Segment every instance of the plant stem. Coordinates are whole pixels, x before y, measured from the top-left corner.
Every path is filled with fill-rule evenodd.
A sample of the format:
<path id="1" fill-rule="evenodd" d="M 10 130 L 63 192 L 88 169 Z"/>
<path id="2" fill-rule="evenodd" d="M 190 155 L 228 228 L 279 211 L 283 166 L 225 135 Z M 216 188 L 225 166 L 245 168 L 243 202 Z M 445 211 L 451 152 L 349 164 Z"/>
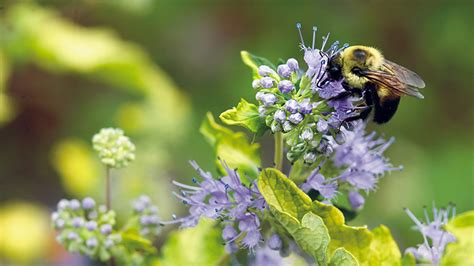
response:
<path id="1" fill-rule="evenodd" d="M 107 166 L 106 169 L 106 200 L 106 206 L 107 210 L 110 210 L 111 208 L 111 186 L 110 167 Z"/>
<path id="2" fill-rule="evenodd" d="M 283 140 L 283 136 L 281 132 L 278 132 L 274 134 L 275 147 L 274 154 L 274 159 L 275 167 L 279 170 L 281 171 L 282 170 L 283 162 L 283 149 L 284 145 Z"/>

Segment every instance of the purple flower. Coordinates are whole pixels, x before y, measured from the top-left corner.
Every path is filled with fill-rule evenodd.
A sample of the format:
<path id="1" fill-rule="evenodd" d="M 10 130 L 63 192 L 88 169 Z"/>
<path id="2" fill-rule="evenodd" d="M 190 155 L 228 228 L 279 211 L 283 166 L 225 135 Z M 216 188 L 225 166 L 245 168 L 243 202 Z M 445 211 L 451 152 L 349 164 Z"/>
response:
<path id="1" fill-rule="evenodd" d="M 272 74 L 275 74 L 275 71 L 269 67 L 265 65 L 261 65 L 260 67 L 259 65 L 258 71 L 259 75 L 263 77 L 266 77 Z"/>
<path id="2" fill-rule="evenodd" d="M 301 113 L 294 113 L 296 114 L 291 114 L 288 118 L 288 120 L 292 123 L 297 125 L 298 124 L 302 121 L 304 117 L 303 116 Z"/>
<path id="3" fill-rule="evenodd" d="M 62 199 L 58 202 L 57 207 L 59 210 L 63 210 L 70 207 L 70 205 L 69 201 L 65 199 Z"/>
<path id="4" fill-rule="evenodd" d="M 110 234 L 112 231 L 112 226 L 109 224 L 103 224 L 102 226 L 101 224 L 100 230 L 101 234 L 106 235 Z"/>
<path id="5" fill-rule="evenodd" d="M 95 221 L 89 221 L 85 223 L 85 227 L 88 229 L 86 230 L 93 231 L 97 229 L 97 222 Z"/>
<path id="6" fill-rule="evenodd" d="M 254 266 L 265 266 L 269 265 L 274 266 L 278 266 L 291 265 L 287 262 L 285 263 L 279 251 L 273 250 L 267 246 L 263 246 L 265 247 L 260 247 L 256 249 L 255 256 L 255 260 L 249 265 Z"/>
<path id="7" fill-rule="evenodd" d="M 311 164 L 315 162 L 317 158 L 316 154 L 312 152 L 309 152 L 304 154 L 303 159 L 307 164 Z"/>
<path id="8" fill-rule="evenodd" d="M 424 209 L 425 221 L 420 220 L 409 210 L 405 208 L 405 211 L 416 225 L 416 230 L 420 231 L 423 237 L 423 244 L 418 245 L 417 248 L 413 247 L 406 249 L 405 253 L 412 253 L 417 260 L 425 261 L 428 260 L 434 265 L 438 265 L 444 253 L 447 244 L 456 241 L 456 237 L 450 233 L 444 230 L 444 226 L 449 222 L 450 211 L 453 218 L 455 215 L 455 210 L 454 206 L 449 206 L 445 209 L 436 209 L 433 203 L 433 218 L 431 221 L 426 208 Z"/>
<path id="9" fill-rule="evenodd" d="M 316 128 L 317 126 L 317 131 L 322 133 L 326 133 L 328 129 L 328 122 L 322 118 L 320 118 L 317 123 Z"/>
<path id="10" fill-rule="evenodd" d="M 78 210 L 81 206 L 80 202 L 76 199 L 72 199 L 69 203 L 70 203 L 70 208 L 73 210 Z"/>
<path id="11" fill-rule="evenodd" d="M 278 122 L 279 123 L 283 123 L 286 119 L 286 112 L 282 110 L 277 110 L 274 115 L 274 120 Z"/>
<path id="12" fill-rule="evenodd" d="M 330 200 L 336 196 L 338 187 L 337 182 L 333 179 L 326 179 L 323 175 L 319 173 L 321 165 L 311 172 L 311 173 L 306 180 L 301 186 L 301 189 L 306 192 L 308 192 L 313 189 L 319 192 L 325 199 Z"/>
<path id="13" fill-rule="evenodd" d="M 313 139 L 314 135 L 313 130 L 312 132 L 311 128 L 305 128 L 301 134 L 300 133 L 300 138 L 303 140 L 308 141 Z"/>
<path id="14" fill-rule="evenodd" d="M 74 232 L 70 232 L 67 236 L 67 239 L 70 240 L 77 240 L 79 239 L 79 235 L 78 234 Z"/>
<path id="15" fill-rule="evenodd" d="M 285 106 L 286 110 L 287 110 L 291 113 L 296 113 L 298 111 L 299 105 L 297 101 L 293 99 L 288 100 L 285 104 Z"/>
<path id="16" fill-rule="evenodd" d="M 265 94 L 262 98 L 262 100 L 261 100 L 265 107 L 266 106 L 271 106 L 275 104 L 275 101 L 276 103 L 278 99 L 277 98 L 274 94 L 268 93 L 269 94 Z"/>
<path id="17" fill-rule="evenodd" d="M 256 89 L 260 88 L 261 87 L 260 80 L 258 79 L 254 80 L 253 79 L 252 86 L 255 90 Z"/>
<path id="18" fill-rule="evenodd" d="M 291 76 L 292 72 L 291 68 L 287 65 L 286 64 L 282 64 L 277 67 L 277 71 L 278 75 L 279 75 L 284 78 L 289 78 Z"/>
<path id="19" fill-rule="evenodd" d="M 291 131 L 293 128 L 292 124 L 288 121 L 285 121 L 282 126 L 283 127 L 283 131 L 286 132 Z"/>
<path id="20" fill-rule="evenodd" d="M 87 239 L 86 244 L 86 246 L 92 248 L 98 246 L 98 244 L 99 244 L 97 239 L 94 237 Z"/>
<path id="21" fill-rule="evenodd" d="M 310 101 L 310 99 L 304 99 L 299 105 L 299 111 L 303 114 L 309 114 L 311 113 L 313 108 L 313 104 Z"/>
<path id="22" fill-rule="evenodd" d="M 269 248 L 273 250 L 280 250 L 282 246 L 282 241 L 278 234 L 274 234 L 269 238 L 267 243 Z"/>
<path id="23" fill-rule="evenodd" d="M 72 221 L 72 225 L 73 227 L 78 228 L 84 225 L 84 219 L 81 217 L 75 217 Z"/>
<path id="24" fill-rule="evenodd" d="M 295 87 L 293 83 L 291 81 L 287 80 L 283 80 L 279 82 L 278 87 L 278 88 L 282 93 L 286 94 L 290 92 L 295 89 Z"/>
<path id="25" fill-rule="evenodd" d="M 340 130 L 345 139 L 343 144 L 333 143 L 335 154 L 333 160 L 333 164 L 337 167 L 341 167 L 348 168 L 338 177 L 343 181 L 347 182 L 356 189 L 361 189 L 366 191 L 375 190 L 378 179 L 383 176 L 386 172 L 393 170 L 400 170 L 400 167 L 394 167 L 389 163 L 387 158 L 383 157 L 383 153 L 394 141 L 394 137 L 386 141 L 382 138 L 376 138 L 376 133 L 365 134 L 365 124 L 358 120 L 353 131 L 349 131 L 343 128 Z"/>
<path id="26" fill-rule="evenodd" d="M 260 80 L 260 85 L 264 88 L 268 89 L 273 87 L 274 85 L 275 80 L 273 78 L 269 77 L 265 77 Z"/>
<path id="27" fill-rule="evenodd" d="M 365 200 L 363 196 L 359 193 L 356 191 L 350 191 L 348 196 L 350 205 L 351 205 L 352 209 L 357 210 L 361 208 L 365 204 Z"/>
<path id="28" fill-rule="evenodd" d="M 173 194 L 189 206 L 189 215 L 169 222 L 162 222 L 162 224 L 173 223 L 180 223 L 182 227 L 191 227 L 196 225 L 201 217 L 207 217 L 213 219 L 218 219 L 227 224 L 222 233 L 224 240 L 229 244 L 242 237 L 241 245 L 250 249 L 254 249 L 262 239 L 260 231 L 260 221 L 255 212 L 262 212 L 265 207 L 265 201 L 258 190 L 256 185 L 252 183 L 249 187 L 241 183 L 241 178 L 236 170 L 232 170 L 223 162 L 227 175 L 216 179 L 208 172 L 204 172 L 193 160 L 191 163 L 200 176 L 202 180 L 193 179 L 193 182 L 199 186 L 192 186 L 173 181 L 174 184 L 180 188 L 181 192 Z M 234 229 L 238 227 L 238 231 Z"/>
<path id="29" fill-rule="evenodd" d="M 84 198 L 82 202 L 82 205 L 85 210 L 87 210 L 91 209 L 95 207 L 95 202 L 92 198 L 88 197 L 86 198 Z"/>
<path id="30" fill-rule="evenodd" d="M 296 59 L 292 58 L 288 59 L 286 63 L 290 69 L 291 71 L 295 72 L 299 69 L 298 62 Z"/>

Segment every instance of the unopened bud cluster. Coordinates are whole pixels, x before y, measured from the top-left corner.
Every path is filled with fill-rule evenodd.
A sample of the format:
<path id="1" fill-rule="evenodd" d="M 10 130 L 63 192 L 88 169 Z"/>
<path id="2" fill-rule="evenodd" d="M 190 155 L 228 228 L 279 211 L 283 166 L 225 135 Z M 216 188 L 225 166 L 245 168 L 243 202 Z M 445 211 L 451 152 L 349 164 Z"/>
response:
<path id="1" fill-rule="evenodd" d="M 98 152 L 101 162 L 107 166 L 113 168 L 121 168 L 126 167 L 129 163 L 135 159 L 135 146 L 126 135 L 125 137 L 122 129 L 104 128 L 98 133 L 94 135 L 92 140 L 93 144 L 93 148 Z"/>
<path id="2" fill-rule="evenodd" d="M 91 198 L 86 198 L 81 201 L 77 199 L 68 200 L 63 199 L 58 203 L 56 211 L 52 213 L 52 222 L 53 226 L 58 233 L 57 240 L 60 243 L 70 252 L 77 252 L 87 256 L 105 261 L 110 258 L 112 249 L 121 243 L 121 235 L 113 230 L 115 223 L 115 211 L 107 210 L 104 205 L 97 206 L 96 202 Z"/>
<path id="3" fill-rule="evenodd" d="M 161 230 L 160 221 L 158 214 L 158 208 L 152 204 L 150 199 L 147 195 L 143 195 L 133 201 L 134 214 L 138 216 L 138 221 L 140 230 L 139 231 L 140 235 L 151 238 L 158 236 Z"/>

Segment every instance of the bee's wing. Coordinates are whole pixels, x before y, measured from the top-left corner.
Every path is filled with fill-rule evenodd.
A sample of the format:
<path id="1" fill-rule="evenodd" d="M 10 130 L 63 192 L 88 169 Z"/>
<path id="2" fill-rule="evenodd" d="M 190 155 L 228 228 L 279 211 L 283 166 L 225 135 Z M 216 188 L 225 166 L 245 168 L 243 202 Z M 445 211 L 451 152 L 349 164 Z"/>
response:
<path id="1" fill-rule="evenodd" d="M 424 97 L 418 90 L 418 88 L 423 88 L 425 85 L 424 81 L 415 73 L 409 70 L 390 61 L 385 60 L 383 70 L 376 71 L 372 70 L 368 70 L 364 71 L 363 75 L 373 82 L 382 86 L 392 89 L 395 94 L 400 95 L 408 95 L 423 99 Z"/>
<path id="2" fill-rule="evenodd" d="M 412 87 L 419 88 L 424 88 L 425 84 L 423 80 L 417 74 L 410 70 L 395 63 L 385 59 L 384 62 L 383 66 L 390 72 L 391 72 L 399 78 L 401 82 L 402 82 Z"/>

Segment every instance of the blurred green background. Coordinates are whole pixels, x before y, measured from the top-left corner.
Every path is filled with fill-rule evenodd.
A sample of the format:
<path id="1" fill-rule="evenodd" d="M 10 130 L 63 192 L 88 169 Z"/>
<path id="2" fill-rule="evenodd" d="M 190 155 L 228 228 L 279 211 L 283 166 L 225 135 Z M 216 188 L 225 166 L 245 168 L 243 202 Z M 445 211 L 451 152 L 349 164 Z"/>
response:
<path id="1" fill-rule="evenodd" d="M 381 49 L 387 58 L 417 72 L 426 82 L 425 99 L 403 98 L 398 113 L 389 124 L 373 128 L 388 137 L 394 135 L 398 141 L 387 151 L 393 165 L 404 165 L 404 170 L 387 175 L 380 183 L 378 191 L 369 195 L 366 207 L 352 224 L 375 226 L 383 223 L 389 227 L 402 248 L 421 242 L 421 236 L 411 230 L 411 222 L 401 208 L 407 207 L 420 215 L 423 205 L 456 203 L 458 212 L 474 209 L 474 165 L 473 140 L 474 62 L 473 5 L 471 0 L 411 1 L 214 1 L 93 0 L 8 1 L 0 1 L 0 142 L 0 262 L 61 264 L 70 259 L 54 241 L 54 234 L 48 226 L 49 213 L 60 198 L 92 196 L 102 200 L 103 170 L 95 158 L 90 144 L 91 136 L 103 127 L 122 127 L 137 145 L 137 160 L 127 170 L 114 172 L 114 204 L 119 210 L 119 218 L 127 215 L 129 200 L 142 193 L 149 193 L 160 208 L 163 219 L 169 219 L 172 213 L 185 214 L 182 206 L 171 194 L 170 179 L 189 180 L 194 174 L 186 161 L 194 158 L 204 169 L 215 170 L 213 152 L 198 132 L 199 125 L 207 110 L 217 114 L 235 105 L 241 97 L 253 101 L 250 72 L 240 60 L 240 49 L 271 59 L 295 57 L 303 64 L 295 23 L 300 22 L 309 41 L 311 25 L 317 25 L 321 32 L 331 32 L 331 40 L 374 46 Z M 270 163 L 272 148 L 269 138 L 263 138 L 263 154 Z M 166 232 L 159 243 L 165 242 Z"/>

